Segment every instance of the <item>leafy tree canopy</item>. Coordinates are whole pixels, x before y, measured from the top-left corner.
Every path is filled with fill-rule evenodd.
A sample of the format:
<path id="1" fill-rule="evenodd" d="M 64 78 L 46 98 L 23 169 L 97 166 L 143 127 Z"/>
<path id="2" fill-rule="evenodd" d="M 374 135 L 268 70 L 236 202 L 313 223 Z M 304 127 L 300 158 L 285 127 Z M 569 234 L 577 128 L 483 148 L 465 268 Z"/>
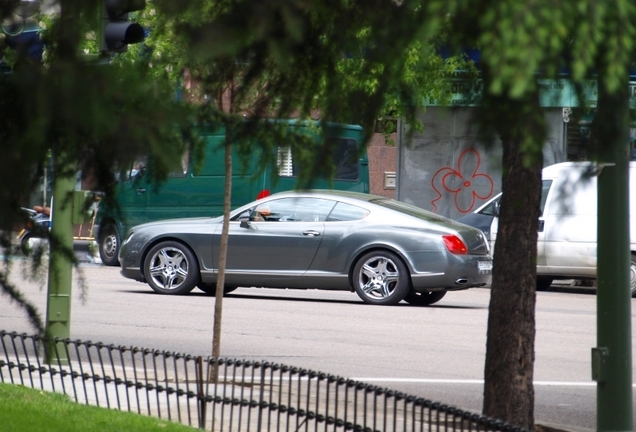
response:
<path id="1" fill-rule="evenodd" d="M 13 70 L 0 76 L 0 143 L 6 156 L 0 163 L 0 205 L 3 209 L 0 221 L 5 257 L 11 250 L 11 231 L 25 221 L 19 207 L 26 205 L 29 194 L 38 188 L 49 156 L 54 160 L 52 176 L 73 174 L 61 170 L 90 172 L 96 182 L 95 189 L 106 193 L 105 199 L 112 199 L 118 169 L 127 169 L 138 155 L 153 155 L 155 180 L 165 178 L 188 145 L 200 154 L 201 148 L 192 125 L 222 125 L 234 131 L 233 138 L 245 154 L 256 138 L 268 147 L 277 142 L 290 142 L 308 169 L 304 171 L 304 181 L 318 175 L 329 175 L 329 147 L 302 137 L 291 140 L 277 122 L 259 122 L 262 118 L 319 118 L 323 126 L 333 121 L 362 124 L 369 138 L 379 117 L 396 115 L 413 121 L 423 96 L 444 98 L 443 79 L 467 64 L 460 59 L 442 59 L 434 53 L 443 21 L 429 29 L 419 22 L 430 22 L 431 9 L 419 4 L 413 6 L 384 1 L 266 1 L 262 2 L 197 0 L 180 2 L 148 1 L 145 10 L 133 16 L 151 32 L 146 43 L 128 47 L 128 52 L 97 63 L 85 55 L 97 53 L 98 10 L 103 2 L 96 0 L 59 0 L 59 11 L 41 19 L 41 35 L 46 47 L 43 61 L 33 61 L 26 49 L 10 47 L 7 38 L 0 40 L 0 49 Z M 207 98 L 210 103 L 191 104 L 175 99 L 175 91 L 183 82 L 188 73 L 201 89 L 191 95 L 200 102 Z M 223 96 L 232 85 L 233 109 L 223 107 Z M 9 16 L 4 7 L 0 19 Z"/>

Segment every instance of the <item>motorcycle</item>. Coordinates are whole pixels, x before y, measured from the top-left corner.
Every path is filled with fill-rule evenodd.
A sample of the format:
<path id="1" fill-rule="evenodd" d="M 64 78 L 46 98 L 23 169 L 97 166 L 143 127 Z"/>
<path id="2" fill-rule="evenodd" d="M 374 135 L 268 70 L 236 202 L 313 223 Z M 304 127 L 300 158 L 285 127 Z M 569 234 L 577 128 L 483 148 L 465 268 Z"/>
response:
<path id="1" fill-rule="evenodd" d="M 48 232 L 51 226 L 50 207 L 34 206 L 34 209 L 22 208 L 29 216 L 29 219 L 24 227 L 18 235 L 21 250 L 23 254 L 28 256 L 38 241 L 48 238 Z"/>

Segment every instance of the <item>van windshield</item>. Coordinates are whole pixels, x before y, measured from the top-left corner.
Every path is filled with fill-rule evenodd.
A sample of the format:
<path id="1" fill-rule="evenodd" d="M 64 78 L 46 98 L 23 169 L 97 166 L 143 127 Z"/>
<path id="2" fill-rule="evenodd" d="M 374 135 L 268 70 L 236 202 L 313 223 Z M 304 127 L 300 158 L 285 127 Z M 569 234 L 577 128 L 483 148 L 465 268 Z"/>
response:
<path id="1" fill-rule="evenodd" d="M 500 195 L 495 199 L 493 199 L 490 203 L 480 210 L 479 210 L 478 214 L 488 216 L 499 216 L 499 210 L 501 195 Z M 553 180 L 542 180 L 542 193 L 540 205 L 540 216 L 542 216 L 544 211 L 548 193 L 551 187 Z"/>
<path id="2" fill-rule="evenodd" d="M 543 214 L 547 198 L 547 196 L 553 181 L 551 180 L 543 180 L 542 183 L 542 193 L 540 207 L 540 215 L 542 216 Z"/>

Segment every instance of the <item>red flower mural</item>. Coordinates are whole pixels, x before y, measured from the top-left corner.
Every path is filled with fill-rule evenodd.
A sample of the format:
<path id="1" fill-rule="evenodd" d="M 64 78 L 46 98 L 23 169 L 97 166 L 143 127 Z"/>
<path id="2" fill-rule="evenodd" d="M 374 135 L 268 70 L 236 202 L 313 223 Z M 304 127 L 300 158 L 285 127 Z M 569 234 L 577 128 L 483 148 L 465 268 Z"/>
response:
<path id="1" fill-rule="evenodd" d="M 477 198 L 484 200 L 488 199 L 492 195 L 494 188 L 494 183 L 491 177 L 486 174 L 479 172 L 481 161 L 479 152 L 474 149 L 466 149 L 460 154 L 456 169 L 448 166 L 440 169 L 435 173 L 431 181 L 431 185 L 438 196 L 430 202 L 437 213 L 437 207 L 436 202 L 440 200 L 444 193 L 449 193 L 454 194 L 454 200 L 455 206 L 460 213 L 467 213 L 473 210 Z M 437 182 L 443 191 L 440 191 L 436 186 Z"/>

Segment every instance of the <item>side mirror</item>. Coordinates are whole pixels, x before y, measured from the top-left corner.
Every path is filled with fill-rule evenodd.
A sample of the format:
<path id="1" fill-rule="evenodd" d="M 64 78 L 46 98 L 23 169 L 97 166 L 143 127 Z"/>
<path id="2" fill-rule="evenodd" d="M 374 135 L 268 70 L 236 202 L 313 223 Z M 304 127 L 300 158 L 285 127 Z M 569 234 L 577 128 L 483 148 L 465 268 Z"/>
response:
<path id="1" fill-rule="evenodd" d="M 493 203 L 493 215 L 497 217 L 499 217 L 500 211 L 500 204 L 498 200 L 494 202 Z"/>
<path id="2" fill-rule="evenodd" d="M 240 217 L 239 219 L 241 228 L 249 228 L 251 225 L 248 217 Z"/>

